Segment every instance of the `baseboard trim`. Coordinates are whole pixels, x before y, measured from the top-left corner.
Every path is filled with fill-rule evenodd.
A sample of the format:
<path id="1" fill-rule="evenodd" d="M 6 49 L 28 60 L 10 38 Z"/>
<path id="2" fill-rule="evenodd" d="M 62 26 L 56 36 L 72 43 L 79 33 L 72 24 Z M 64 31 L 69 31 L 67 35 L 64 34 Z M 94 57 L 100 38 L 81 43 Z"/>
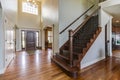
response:
<path id="1" fill-rule="evenodd" d="M 81 64 L 81 69 L 82 69 L 89 66 L 94 64 L 99 61 L 105 59 L 105 57 L 100 57 L 102 58 L 95 59 L 94 61 L 88 62 L 84 64 Z"/>
<path id="2" fill-rule="evenodd" d="M 7 68 L 15 57 L 17 55 L 14 54 L 13 56 L 8 63 L 9 64 L 6 64 L 5 68 L 1 69 L 0 70 L 0 74 L 4 74 Z"/>

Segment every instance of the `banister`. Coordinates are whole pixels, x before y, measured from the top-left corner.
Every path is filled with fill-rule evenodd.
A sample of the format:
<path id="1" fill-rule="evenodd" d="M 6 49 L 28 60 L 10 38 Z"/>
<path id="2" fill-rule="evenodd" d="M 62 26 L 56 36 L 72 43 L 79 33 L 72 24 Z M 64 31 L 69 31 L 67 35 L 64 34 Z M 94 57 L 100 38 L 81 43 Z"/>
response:
<path id="1" fill-rule="evenodd" d="M 82 27 L 83 27 L 88 20 L 92 17 L 92 15 L 100 9 L 100 7 L 98 7 L 93 13 L 84 20 L 82 24 L 73 31 L 73 35 Z"/>
<path id="2" fill-rule="evenodd" d="M 73 36 L 73 31 L 71 30 L 69 30 L 69 44 L 70 56 L 69 54 L 70 58 L 70 65 L 72 68 L 73 64 L 73 38 L 72 34 Z"/>
<path id="3" fill-rule="evenodd" d="M 73 24 L 78 20 L 91 9 L 96 5 L 93 5 L 81 15 L 71 23 L 64 29 L 58 34 L 61 34 Z"/>

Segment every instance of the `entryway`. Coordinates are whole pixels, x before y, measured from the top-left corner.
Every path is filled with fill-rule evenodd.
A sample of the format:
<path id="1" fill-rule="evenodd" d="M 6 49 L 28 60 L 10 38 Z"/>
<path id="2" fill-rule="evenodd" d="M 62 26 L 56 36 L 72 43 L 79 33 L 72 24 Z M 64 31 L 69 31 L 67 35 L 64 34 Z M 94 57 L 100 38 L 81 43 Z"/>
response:
<path id="1" fill-rule="evenodd" d="M 52 27 L 47 27 L 43 30 L 45 30 L 45 49 L 49 49 L 48 48 L 52 49 L 53 36 Z"/>
<path id="2" fill-rule="evenodd" d="M 38 31 L 26 30 L 22 30 L 21 33 L 21 38 L 22 50 L 35 50 L 39 48 L 39 32 Z"/>

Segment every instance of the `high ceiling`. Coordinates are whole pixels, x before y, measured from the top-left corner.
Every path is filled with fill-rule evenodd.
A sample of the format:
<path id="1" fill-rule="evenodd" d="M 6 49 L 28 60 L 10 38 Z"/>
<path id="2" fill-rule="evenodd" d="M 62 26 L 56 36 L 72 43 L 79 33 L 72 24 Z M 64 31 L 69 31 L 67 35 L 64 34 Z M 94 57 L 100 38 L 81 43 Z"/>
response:
<path id="1" fill-rule="evenodd" d="M 104 10 L 113 16 L 113 25 L 116 26 L 120 26 L 120 4 L 116 5 L 110 6 L 109 7 L 105 7 Z"/>
<path id="2" fill-rule="evenodd" d="M 114 17 L 120 18 L 120 4 L 116 5 L 115 5 L 104 8 L 104 10 L 108 12 L 109 13 Z"/>

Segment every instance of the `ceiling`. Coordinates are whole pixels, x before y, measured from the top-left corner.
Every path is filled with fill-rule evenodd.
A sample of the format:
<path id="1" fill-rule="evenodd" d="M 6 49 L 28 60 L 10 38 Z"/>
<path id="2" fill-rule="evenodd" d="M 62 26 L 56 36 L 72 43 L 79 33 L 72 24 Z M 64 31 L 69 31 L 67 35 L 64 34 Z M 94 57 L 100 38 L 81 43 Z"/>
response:
<path id="1" fill-rule="evenodd" d="M 108 6 L 110 7 L 105 7 L 104 10 L 113 16 L 113 25 L 116 26 L 120 26 L 120 4 L 116 4 L 118 5 Z"/>
<path id="2" fill-rule="evenodd" d="M 104 10 L 111 14 L 113 17 L 119 17 L 120 19 L 120 4 L 116 5 L 110 6 L 109 7 L 105 7 Z"/>

